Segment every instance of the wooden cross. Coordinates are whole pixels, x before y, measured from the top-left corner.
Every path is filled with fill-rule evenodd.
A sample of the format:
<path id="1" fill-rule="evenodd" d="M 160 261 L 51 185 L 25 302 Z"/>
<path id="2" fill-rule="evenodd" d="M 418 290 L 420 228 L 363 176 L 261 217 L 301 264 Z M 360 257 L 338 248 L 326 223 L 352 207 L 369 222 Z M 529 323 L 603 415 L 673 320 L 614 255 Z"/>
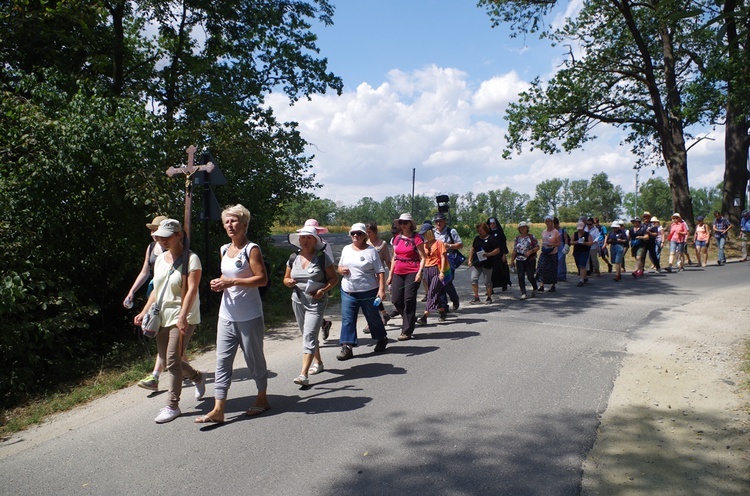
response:
<path id="1" fill-rule="evenodd" d="M 194 145 L 190 145 L 186 150 L 188 157 L 188 161 L 187 166 L 175 167 L 171 167 L 165 172 L 170 178 L 178 174 L 185 174 L 185 204 L 183 230 L 185 237 L 185 252 L 189 251 L 189 243 L 191 228 L 191 217 L 193 192 L 192 185 L 192 177 L 196 172 L 203 171 L 210 173 L 215 167 L 212 161 L 204 165 L 194 166 L 194 156 L 197 149 Z"/>
<path id="2" fill-rule="evenodd" d="M 192 175 L 196 172 L 203 171 L 209 173 L 214 169 L 215 165 L 211 162 L 204 165 L 194 166 L 194 156 L 197 148 L 191 144 L 186 150 L 188 157 L 188 162 L 187 166 L 175 167 L 170 167 L 166 172 L 167 176 L 172 177 L 178 174 L 185 174 L 185 204 L 183 228 L 184 235 L 183 240 L 182 271 L 182 301 L 185 301 L 188 285 L 188 269 L 190 253 L 190 240 L 193 187 Z M 181 332 L 179 336 L 178 346 L 181 353 L 183 352 L 183 336 Z"/>
<path id="3" fill-rule="evenodd" d="M 192 175 L 197 172 L 202 171 L 209 173 L 214 169 L 215 165 L 211 162 L 207 164 L 198 166 L 194 165 L 194 156 L 197 148 L 191 144 L 186 150 L 188 157 L 188 162 L 187 166 L 175 167 L 171 167 L 165 172 L 170 178 L 178 174 L 185 174 L 185 204 L 183 228 L 184 238 L 183 242 L 184 246 L 182 260 L 183 292 L 183 300 L 187 289 L 187 283 L 190 243 L 192 200 L 193 196 L 193 186 Z"/>

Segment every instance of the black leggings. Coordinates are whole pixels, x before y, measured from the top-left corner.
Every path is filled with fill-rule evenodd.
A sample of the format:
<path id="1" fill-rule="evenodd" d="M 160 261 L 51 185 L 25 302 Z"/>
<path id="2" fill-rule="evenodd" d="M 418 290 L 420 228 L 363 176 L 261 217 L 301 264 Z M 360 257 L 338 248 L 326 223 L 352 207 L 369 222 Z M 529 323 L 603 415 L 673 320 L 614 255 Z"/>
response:
<path id="1" fill-rule="evenodd" d="M 411 274 L 401 275 L 393 274 L 391 282 L 391 286 L 392 302 L 396 309 L 402 316 L 402 334 L 411 335 L 414 331 L 416 320 L 417 294 L 419 284 L 414 281 L 416 273 L 409 273 Z"/>
<path id="2" fill-rule="evenodd" d="M 522 294 L 526 293 L 525 279 L 527 278 L 531 284 L 534 291 L 537 291 L 537 284 L 535 274 L 536 257 L 532 257 L 525 260 L 515 260 L 518 278 L 519 288 Z"/>

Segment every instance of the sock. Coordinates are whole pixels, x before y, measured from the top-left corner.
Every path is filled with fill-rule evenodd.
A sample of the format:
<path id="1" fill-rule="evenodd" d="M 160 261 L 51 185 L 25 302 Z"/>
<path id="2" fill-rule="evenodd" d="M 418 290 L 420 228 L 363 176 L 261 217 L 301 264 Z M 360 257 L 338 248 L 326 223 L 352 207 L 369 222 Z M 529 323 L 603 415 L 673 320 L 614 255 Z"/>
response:
<path id="1" fill-rule="evenodd" d="M 152 372 L 152 376 L 156 379 L 158 379 L 160 375 L 160 373 L 156 370 Z"/>

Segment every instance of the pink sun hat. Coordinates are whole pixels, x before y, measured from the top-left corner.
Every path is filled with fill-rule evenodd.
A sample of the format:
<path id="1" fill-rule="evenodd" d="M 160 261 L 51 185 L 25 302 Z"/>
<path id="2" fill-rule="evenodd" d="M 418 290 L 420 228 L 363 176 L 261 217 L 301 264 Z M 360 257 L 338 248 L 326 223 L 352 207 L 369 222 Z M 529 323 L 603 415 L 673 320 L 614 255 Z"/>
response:
<path id="1" fill-rule="evenodd" d="M 315 229 L 318 234 L 324 234 L 329 232 L 328 228 L 319 226 L 318 220 L 314 219 L 309 219 L 305 221 L 304 226 L 307 227 L 311 227 Z"/>

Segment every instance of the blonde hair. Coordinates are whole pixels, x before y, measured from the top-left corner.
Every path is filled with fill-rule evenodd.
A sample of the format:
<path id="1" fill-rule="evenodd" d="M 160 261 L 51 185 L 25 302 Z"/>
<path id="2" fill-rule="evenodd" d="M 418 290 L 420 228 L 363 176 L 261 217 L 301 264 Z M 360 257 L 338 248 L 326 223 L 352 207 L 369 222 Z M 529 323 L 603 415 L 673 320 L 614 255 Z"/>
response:
<path id="1" fill-rule="evenodd" d="M 240 224 L 245 225 L 245 233 L 247 233 L 250 218 L 251 218 L 249 210 L 241 204 L 236 204 L 238 205 L 229 206 L 224 209 L 221 214 L 222 224 L 227 216 L 233 216 L 238 218 Z"/>

